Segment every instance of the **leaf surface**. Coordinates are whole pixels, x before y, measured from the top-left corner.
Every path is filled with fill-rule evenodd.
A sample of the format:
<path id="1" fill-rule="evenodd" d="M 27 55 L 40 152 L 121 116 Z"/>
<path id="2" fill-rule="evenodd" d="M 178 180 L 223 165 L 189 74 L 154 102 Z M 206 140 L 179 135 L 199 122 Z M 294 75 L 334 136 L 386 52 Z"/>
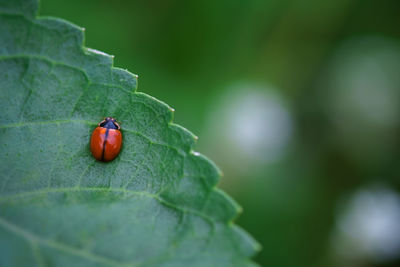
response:
<path id="1" fill-rule="evenodd" d="M 31 0 L 0 0 L 0 147 L 0 266 L 241 266 L 254 265 L 249 259 L 258 248 L 257 243 L 247 234 L 232 223 L 240 208 L 236 203 L 216 187 L 220 175 L 215 165 L 205 157 L 193 151 L 195 136 L 183 128 L 172 123 L 173 110 L 163 103 L 145 94 L 136 91 L 137 77 L 125 70 L 113 67 L 113 57 L 83 46 L 83 29 L 61 19 L 36 16 L 38 2 Z M 90 136 L 97 123 L 105 116 L 116 117 L 121 124 L 123 137 L 123 148 L 117 159 L 110 163 L 97 162 L 91 155 L 89 147 Z"/>

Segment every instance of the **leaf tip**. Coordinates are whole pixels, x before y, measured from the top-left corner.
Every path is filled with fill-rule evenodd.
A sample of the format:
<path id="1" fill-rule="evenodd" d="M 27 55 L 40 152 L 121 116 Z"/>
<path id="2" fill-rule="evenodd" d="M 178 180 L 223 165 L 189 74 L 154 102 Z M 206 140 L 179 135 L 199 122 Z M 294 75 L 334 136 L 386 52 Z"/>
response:
<path id="1" fill-rule="evenodd" d="M 104 52 L 94 49 L 90 48 L 86 48 L 86 50 L 87 52 L 103 56 L 112 58 L 115 57 Z"/>
<path id="2" fill-rule="evenodd" d="M 191 151 L 191 155 L 192 154 L 195 156 L 200 156 L 201 154 L 200 153 L 195 151 Z"/>

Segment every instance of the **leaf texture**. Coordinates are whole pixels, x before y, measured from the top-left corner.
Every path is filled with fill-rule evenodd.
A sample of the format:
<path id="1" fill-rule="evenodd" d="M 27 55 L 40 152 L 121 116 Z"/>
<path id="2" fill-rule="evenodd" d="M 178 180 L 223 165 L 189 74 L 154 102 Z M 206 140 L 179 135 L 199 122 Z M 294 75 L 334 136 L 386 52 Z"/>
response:
<path id="1" fill-rule="evenodd" d="M 0 266 L 253 266 L 250 258 L 258 248 L 258 244 L 246 233 L 232 223 L 241 208 L 216 186 L 220 175 L 218 168 L 207 158 L 192 150 L 196 137 L 185 129 L 173 123 L 173 110 L 165 104 L 145 94 L 136 91 L 138 77 L 125 70 L 113 67 L 113 57 L 98 51 L 84 47 L 84 30 L 62 19 L 36 16 L 38 2 L 31 0 L 0 0 L 0 147 Z M 105 116 L 116 117 L 121 124 L 124 141 L 122 150 L 117 159 L 110 163 L 97 162 L 91 155 L 89 147 L 90 136 L 97 123 Z"/>

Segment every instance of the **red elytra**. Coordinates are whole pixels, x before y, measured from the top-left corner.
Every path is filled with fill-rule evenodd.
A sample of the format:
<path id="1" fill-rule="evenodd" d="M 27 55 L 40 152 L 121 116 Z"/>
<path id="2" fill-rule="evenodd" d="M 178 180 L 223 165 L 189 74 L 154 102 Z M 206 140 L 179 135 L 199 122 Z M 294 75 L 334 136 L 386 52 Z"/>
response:
<path id="1" fill-rule="evenodd" d="M 111 161 L 117 157 L 120 151 L 122 144 L 122 135 L 119 124 L 117 123 L 115 119 L 111 117 L 107 117 L 97 125 L 99 126 L 94 129 L 91 137 L 90 146 L 92 154 L 96 159 L 100 161 L 107 162 Z"/>

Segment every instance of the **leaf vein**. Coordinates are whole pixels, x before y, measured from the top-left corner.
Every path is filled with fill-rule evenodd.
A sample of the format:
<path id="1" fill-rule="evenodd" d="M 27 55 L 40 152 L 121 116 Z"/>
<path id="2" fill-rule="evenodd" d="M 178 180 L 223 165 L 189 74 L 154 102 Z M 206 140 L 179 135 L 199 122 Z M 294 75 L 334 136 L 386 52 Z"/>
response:
<path id="1" fill-rule="evenodd" d="M 80 123 L 85 124 L 90 126 L 94 126 L 98 124 L 89 121 L 77 119 L 60 119 L 60 120 L 38 121 L 31 122 L 27 122 L 21 121 L 22 122 L 4 124 L 0 125 L 0 129 L 23 127 L 39 125 L 59 124 L 72 123 Z M 176 150 L 177 152 L 181 151 L 178 148 L 165 143 L 156 142 L 149 137 L 142 133 L 128 128 L 125 128 L 121 131 L 125 132 L 129 132 L 135 134 L 144 138 L 149 142 L 152 144 L 158 145 L 170 148 Z"/>
<path id="2" fill-rule="evenodd" d="M 130 194 L 135 195 L 143 196 L 152 198 L 164 205 L 164 206 L 169 207 L 181 212 L 185 213 L 189 213 L 200 217 L 213 224 L 215 220 L 211 217 L 199 211 L 182 207 L 179 206 L 171 202 L 165 200 L 158 195 L 143 191 L 137 191 L 121 188 L 83 187 L 61 187 L 59 188 L 48 188 L 41 190 L 32 191 L 28 191 L 20 193 L 11 194 L 4 196 L 0 196 L 0 203 L 9 200 L 13 200 L 18 198 L 22 198 L 36 195 L 52 193 L 59 193 L 82 192 L 109 192 L 124 193 L 125 196 Z"/>
<path id="3" fill-rule="evenodd" d="M 0 226 L 5 229 L 31 242 L 39 244 L 70 254 L 93 261 L 111 266 L 136 266 L 132 263 L 128 263 L 118 262 L 118 261 L 83 250 L 71 246 L 67 244 L 51 240 L 47 240 L 16 225 L 0 217 Z"/>

